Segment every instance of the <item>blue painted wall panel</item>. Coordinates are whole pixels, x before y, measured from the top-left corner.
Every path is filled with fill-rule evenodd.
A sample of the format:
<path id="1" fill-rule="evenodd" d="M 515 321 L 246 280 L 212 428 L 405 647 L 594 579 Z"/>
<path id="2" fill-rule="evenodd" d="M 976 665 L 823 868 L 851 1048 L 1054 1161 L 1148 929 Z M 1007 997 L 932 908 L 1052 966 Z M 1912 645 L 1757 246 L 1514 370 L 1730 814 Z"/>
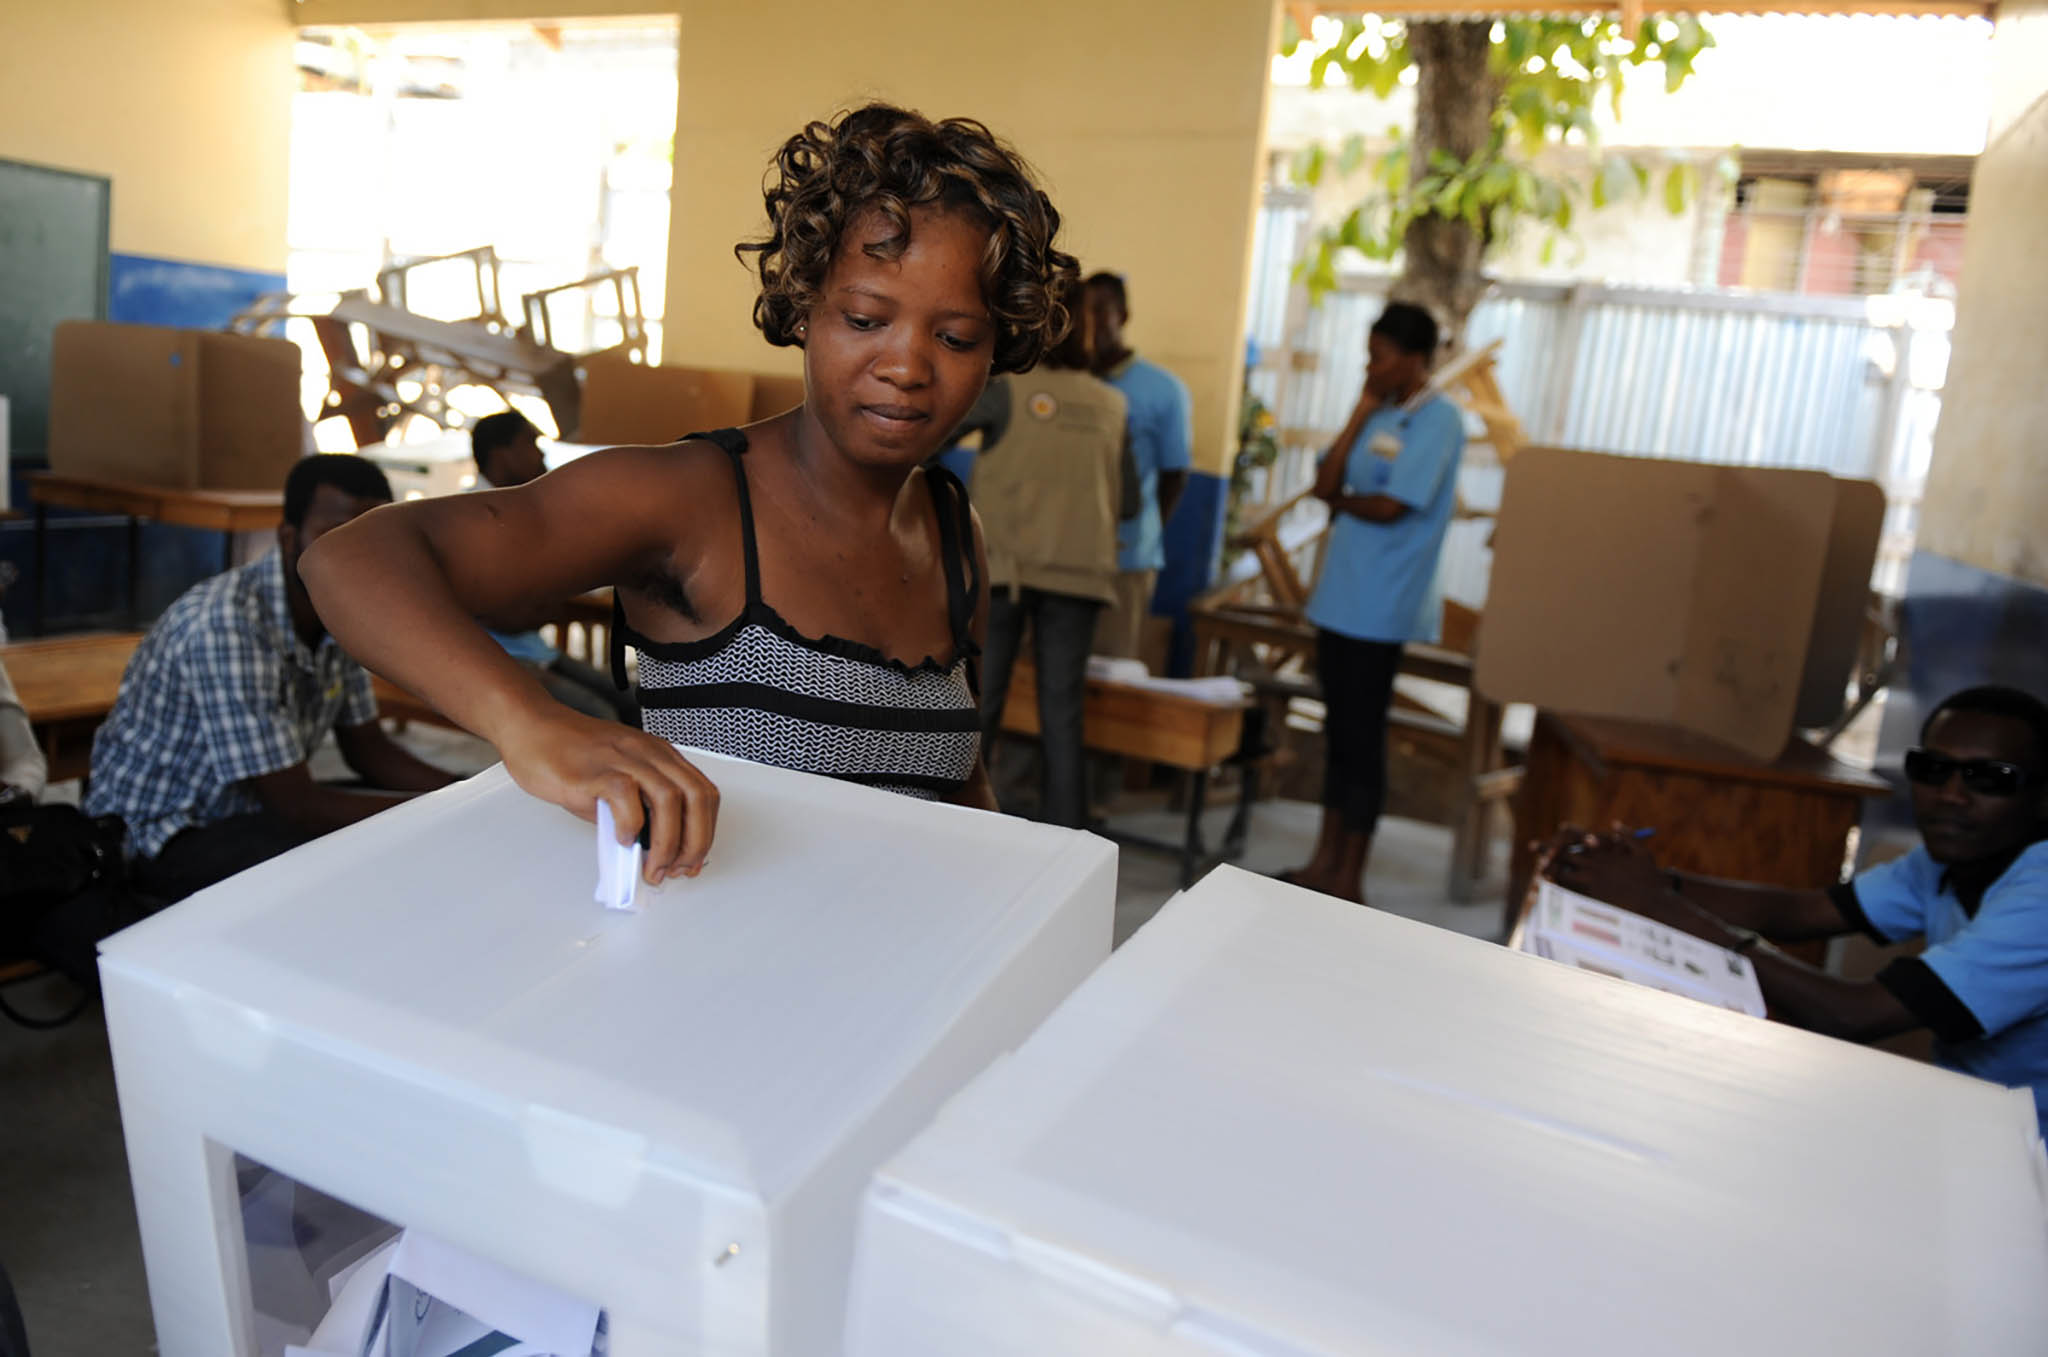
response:
<path id="1" fill-rule="evenodd" d="M 200 329 L 223 329 L 232 316 L 262 293 L 285 290 L 286 280 L 283 274 L 227 268 L 116 252 L 110 258 L 108 319 L 116 322 Z"/>

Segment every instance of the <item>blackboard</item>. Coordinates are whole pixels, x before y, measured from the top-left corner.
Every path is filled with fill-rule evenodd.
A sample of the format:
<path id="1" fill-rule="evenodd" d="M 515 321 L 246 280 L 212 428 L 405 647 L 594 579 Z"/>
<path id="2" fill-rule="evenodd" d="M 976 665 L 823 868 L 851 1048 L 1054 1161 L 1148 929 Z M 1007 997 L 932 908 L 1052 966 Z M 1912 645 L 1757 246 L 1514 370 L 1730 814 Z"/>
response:
<path id="1" fill-rule="evenodd" d="M 105 319 L 108 295 L 110 179 L 5 160 L 0 160 L 0 391 L 11 404 L 10 448 L 14 459 L 42 459 L 46 450 L 52 337 L 55 326 L 65 319 Z"/>

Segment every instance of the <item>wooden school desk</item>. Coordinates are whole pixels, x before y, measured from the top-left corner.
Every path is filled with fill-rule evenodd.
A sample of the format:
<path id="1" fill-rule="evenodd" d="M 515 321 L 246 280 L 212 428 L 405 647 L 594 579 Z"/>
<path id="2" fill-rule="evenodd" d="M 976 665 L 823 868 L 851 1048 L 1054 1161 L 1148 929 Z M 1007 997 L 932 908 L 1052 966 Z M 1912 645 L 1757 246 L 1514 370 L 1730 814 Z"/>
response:
<path id="1" fill-rule="evenodd" d="M 237 533 L 273 530 L 283 520 L 282 490 L 182 490 L 131 482 L 36 471 L 28 476 L 29 495 L 35 509 L 34 556 L 36 577 L 30 628 L 32 634 L 40 634 L 44 628 L 47 585 L 47 518 L 49 507 L 122 515 L 127 521 L 127 616 L 134 623 L 140 572 L 140 523 L 147 520 L 223 533 L 222 570 L 232 566 L 234 537 Z"/>
<path id="2" fill-rule="evenodd" d="M 114 704 L 124 670 L 142 636 L 139 632 L 89 634 L 0 645 L 0 659 L 15 687 L 49 767 L 51 782 L 86 776 L 89 769 L 93 735 Z"/>
<path id="3" fill-rule="evenodd" d="M 49 777 L 52 782 L 85 776 L 89 771 L 93 736 L 114 705 L 125 669 L 143 634 L 135 632 L 76 635 L 0 645 L 0 660 L 13 682 L 49 766 Z M 453 724 L 429 706 L 382 677 L 372 675 L 381 716 L 447 726 Z"/>
<path id="4" fill-rule="evenodd" d="M 1653 846 L 1660 865 L 1688 872 L 1795 888 L 1826 887 L 1841 879 L 1850 830 L 1858 824 L 1864 800 L 1890 794 L 1888 783 L 1795 738 L 1777 760 L 1762 762 L 1701 735 L 1653 724 L 1541 712 L 1536 722 L 1524 780 L 1515 802 L 1515 836 L 1503 930 L 1511 929 L 1535 864 L 1530 841 L 1547 839 L 1563 823 L 1603 830 L 1615 822 L 1656 830 Z"/>
<path id="5" fill-rule="evenodd" d="M 1251 806 L 1256 797 L 1256 766 L 1245 747 L 1250 700 L 1222 701 L 1162 688 L 1090 677 L 1084 692 L 1084 747 L 1091 752 L 1121 756 L 1164 765 L 1190 775 L 1185 834 L 1178 845 L 1133 835 L 1105 832 L 1105 836 L 1132 846 L 1168 851 L 1180 857 L 1183 887 L 1191 885 L 1208 868 L 1242 853 Z M 1241 768 L 1240 798 L 1220 852 L 1210 852 L 1201 823 L 1211 771 L 1229 762 Z M 1002 720 L 1002 732 L 1036 738 L 1040 733 L 1034 668 L 1021 662 L 1014 667 Z"/>

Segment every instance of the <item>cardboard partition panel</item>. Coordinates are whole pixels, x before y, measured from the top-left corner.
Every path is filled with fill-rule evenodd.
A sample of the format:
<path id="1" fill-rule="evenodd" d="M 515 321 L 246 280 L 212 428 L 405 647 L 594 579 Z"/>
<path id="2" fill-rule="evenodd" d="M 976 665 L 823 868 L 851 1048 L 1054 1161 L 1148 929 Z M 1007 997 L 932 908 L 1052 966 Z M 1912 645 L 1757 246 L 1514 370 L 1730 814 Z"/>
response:
<path id="1" fill-rule="evenodd" d="M 1860 620 L 1874 547 L 1869 488 L 1812 471 L 1719 466 L 1530 447 L 1509 468 L 1495 542 L 1495 560 L 1474 675 L 1482 692 L 1497 701 L 1523 701 L 1563 712 L 1666 723 L 1712 737 L 1760 759 L 1774 759 L 1786 744 L 1806 689 L 1845 684 L 1855 638 L 1843 643 L 1842 613 Z"/>
<path id="2" fill-rule="evenodd" d="M 585 364 L 580 423 L 572 441 L 603 446 L 668 444 L 690 433 L 740 425 L 749 422 L 754 396 L 754 377 L 749 373 L 635 364 L 619 359 L 597 359 Z"/>
<path id="3" fill-rule="evenodd" d="M 1860 651 L 1871 590 L 1870 583 L 1888 504 L 1882 488 L 1869 481 L 1837 480 L 1836 516 L 1824 563 L 1820 595 L 1808 648 L 1808 658 L 1794 721 L 1800 728 L 1827 726 L 1841 715 Z"/>
<path id="4" fill-rule="evenodd" d="M 161 327 L 74 320 L 58 326 L 54 334 L 49 455 L 53 471 L 183 489 L 277 490 L 306 445 L 300 397 L 300 353 L 288 340 Z"/>

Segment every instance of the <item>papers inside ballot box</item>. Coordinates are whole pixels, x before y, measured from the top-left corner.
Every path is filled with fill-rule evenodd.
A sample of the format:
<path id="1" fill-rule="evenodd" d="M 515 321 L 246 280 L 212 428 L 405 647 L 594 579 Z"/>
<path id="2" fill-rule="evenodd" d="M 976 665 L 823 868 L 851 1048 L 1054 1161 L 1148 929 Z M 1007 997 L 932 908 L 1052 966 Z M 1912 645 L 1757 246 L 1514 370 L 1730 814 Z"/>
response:
<path id="1" fill-rule="evenodd" d="M 1521 949 L 1557 962 L 1762 1018 L 1767 1011 L 1752 963 L 1745 957 L 1637 914 L 1603 903 L 1544 879 L 1537 884 L 1535 903 L 1525 931 Z"/>

